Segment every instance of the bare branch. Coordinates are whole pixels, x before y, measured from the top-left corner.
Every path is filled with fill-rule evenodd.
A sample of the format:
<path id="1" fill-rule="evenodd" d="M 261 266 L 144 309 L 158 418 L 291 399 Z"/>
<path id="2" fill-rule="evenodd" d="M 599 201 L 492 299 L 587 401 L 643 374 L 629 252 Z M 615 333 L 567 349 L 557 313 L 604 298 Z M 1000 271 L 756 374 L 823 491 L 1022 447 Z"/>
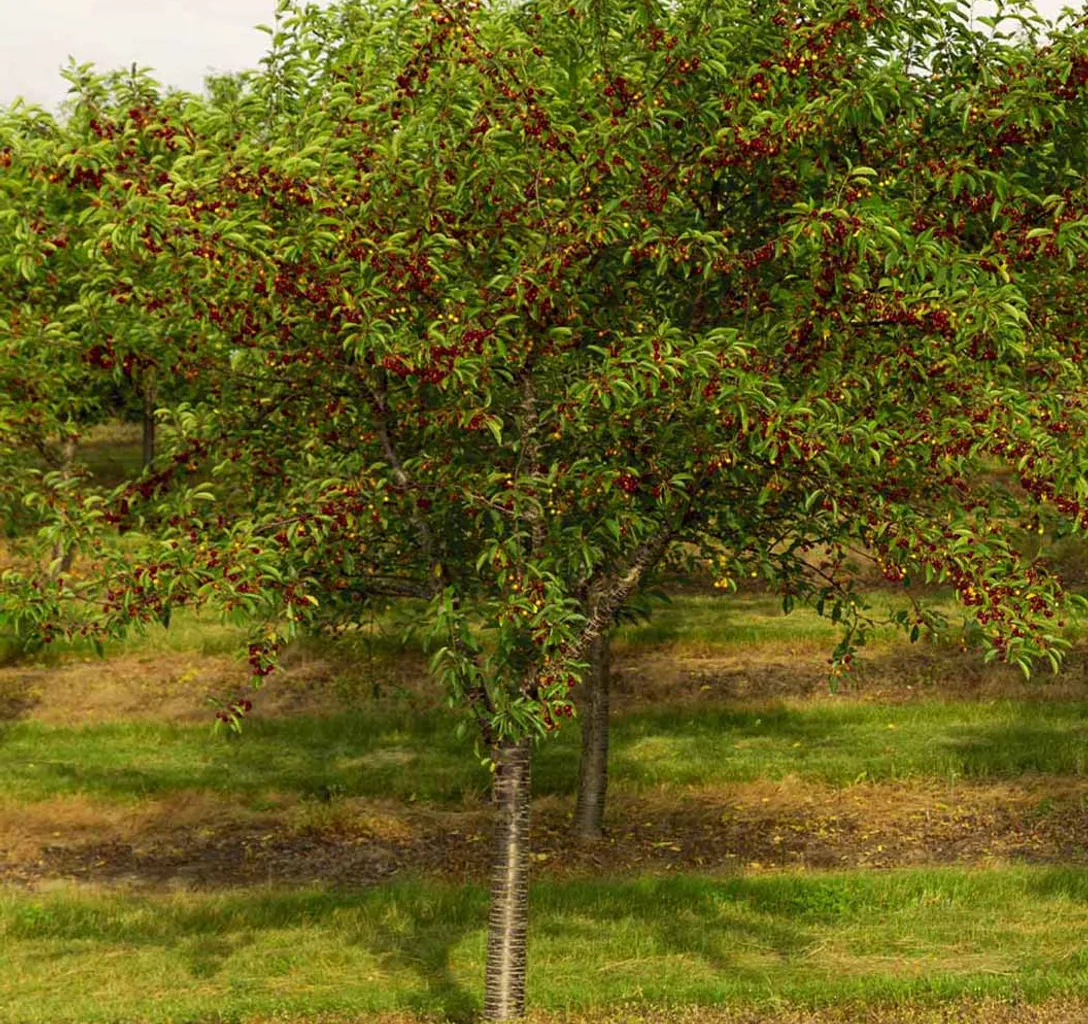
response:
<path id="1" fill-rule="evenodd" d="M 439 580 L 422 580 L 400 577 L 388 577 L 374 576 L 367 579 L 351 589 L 350 593 L 362 596 L 419 598 L 428 600 L 434 597 L 440 585 Z"/>

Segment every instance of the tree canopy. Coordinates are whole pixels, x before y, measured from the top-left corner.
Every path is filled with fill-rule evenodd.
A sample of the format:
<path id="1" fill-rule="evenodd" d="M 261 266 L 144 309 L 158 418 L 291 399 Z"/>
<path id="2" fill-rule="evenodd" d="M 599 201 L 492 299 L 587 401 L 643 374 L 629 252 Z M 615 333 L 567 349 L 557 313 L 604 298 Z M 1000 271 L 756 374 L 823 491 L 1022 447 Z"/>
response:
<path id="1" fill-rule="evenodd" d="M 720 578 L 752 573 L 849 620 L 864 611 L 850 589 L 846 545 L 869 550 L 888 578 L 949 581 L 974 620 L 971 639 L 1024 668 L 1063 649 L 1058 623 L 1071 596 L 1045 561 L 1024 556 L 1020 527 L 1040 515 L 1086 528 L 1084 329 L 1076 302 L 1085 265 L 1088 36 L 1071 18 L 1047 39 L 990 40 L 937 0 L 822 4 L 536 2 L 514 6 L 427 0 L 411 6 L 343 1 L 323 10 L 283 2 L 263 69 L 204 99 L 177 95 L 118 105 L 85 82 L 70 119 L 45 131 L 16 111 L 3 123 L 0 228 L 19 241 L 1 252 L 0 328 L 9 369 L 59 357 L 77 376 L 57 392 L 7 390 L 2 451 L 19 448 L 11 428 L 40 406 L 56 430 L 62 401 L 123 350 L 188 379 L 192 393 L 163 407 L 164 446 L 153 467 L 111 493 L 26 469 L 19 488 L 43 512 L 42 544 L 78 544 L 87 565 L 80 580 L 17 568 L 4 573 L 5 617 L 43 635 L 114 636 L 184 604 L 207 604 L 256 622 L 249 657 L 258 676 L 301 625 L 354 621 L 372 597 L 417 597 L 433 643 L 433 669 L 494 752 L 499 786 L 516 784 L 496 862 L 514 860 L 527 791 L 527 739 L 558 727 L 590 646 L 661 560 L 691 554 L 718 560 Z M 519 982 L 499 979 L 487 1012 L 504 1017 L 524 1004 Z M 908 630 L 939 626 L 920 606 L 901 618 Z M 521 940 L 500 939 L 494 962 L 515 963 Z M 848 633 L 838 657 L 848 664 L 856 641 Z"/>

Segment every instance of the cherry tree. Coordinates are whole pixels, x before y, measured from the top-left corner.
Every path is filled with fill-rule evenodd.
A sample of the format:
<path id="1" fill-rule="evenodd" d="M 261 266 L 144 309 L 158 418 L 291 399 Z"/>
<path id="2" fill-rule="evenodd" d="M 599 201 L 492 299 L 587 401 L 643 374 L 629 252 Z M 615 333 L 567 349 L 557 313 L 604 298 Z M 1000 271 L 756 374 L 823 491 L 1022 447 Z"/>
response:
<path id="1" fill-rule="evenodd" d="M 1060 620 L 1071 599 L 1047 563 L 1020 554 L 1018 526 L 1036 513 L 1086 528 L 1084 335 L 1074 301 L 1084 268 L 1088 196 L 1077 160 L 1085 142 L 1088 36 L 1072 21 L 1041 42 L 988 40 L 938 2 L 621 5 L 601 0 L 485 7 L 467 0 L 376 6 L 344 0 L 324 10 L 282 3 L 264 68 L 220 105 L 185 96 L 98 124 L 55 169 L 81 203 L 82 261 L 66 268 L 87 328 L 130 340 L 171 337 L 176 368 L 202 384 L 199 395 L 164 407 L 161 465 L 108 494 L 85 485 L 36 492 L 47 519 L 41 542 L 81 543 L 94 570 L 79 581 L 14 569 L 3 576 L 5 613 L 42 637 L 117 635 L 186 605 L 205 604 L 252 624 L 249 658 L 258 679 L 274 669 L 277 650 L 303 627 L 355 621 L 372 598 L 413 597 L 424 606 L 434 674 L 491 754 L 496 810 L 484 1012 L 504 1020 L 524 1010 L 531 746 L 572 716 L 570 694 L 623 606 L 668 558 L 713 557 L 721 580 L 754 573 L 848 624 L 835 658 L 847 668 L 864 633 L 864 609 L 845 572 L 845 544 L 864 544 L 889 577 L 949 581 L 974 621 L 969 637 L 993 657 L 1024 666 L 1061 656 Z M 172 151 L 140 150 L 121 168 L 111 161 L 151 127 Z M 918 606 L 901 617 L 913 632 L 941 625 Z M 1021 487 L 1000 487 L 980 469 L 1012 466 Z M 38 281 L 60 256 L 44 249 L 25 277 Z M 8 318 L 4 336 L 23 346 L 28 323 Z"/>

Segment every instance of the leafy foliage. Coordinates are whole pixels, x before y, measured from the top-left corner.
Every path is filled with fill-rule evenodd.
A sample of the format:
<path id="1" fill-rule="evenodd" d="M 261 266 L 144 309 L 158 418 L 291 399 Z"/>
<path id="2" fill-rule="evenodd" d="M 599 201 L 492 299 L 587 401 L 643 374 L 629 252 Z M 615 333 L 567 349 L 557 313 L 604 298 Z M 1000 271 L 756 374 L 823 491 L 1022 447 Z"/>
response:
<path id="1" fill-rule="evenodd" d="M 41 508 L 43 543 L 77 539 L 95 569 L 80 583 L 11 570 L 4 578 L 7 613 L 42 634 L 112 635 L 195 602 L 260 619 L 249 652 L 256 676 L 271 671 L 277 648 L 300 628 L 352 622 L 374 598 L 420 597 L 451 703 L 472 710 L 488 743 L 549 731 L 571 710 L 566 695 L 589 645 L 657 567 L 674 557 L 718 558 L 720 576 L 761 575 L 849 625 L 837 658 L 847 666 L 865 627 L 845 562 L 850 544 L 872 551 L 889 579 L 949 580 L 975 616 L 989 655 L 1023 665 L 1062 652 L 1056 624 L 1069 597 L 1045 563 L 1019 554 L 1017 526 L 1039 515 L 1086 527 L 1084 336 L 1075 299 L 1085 264 L 1086 37 L 1079 22 L 1012 40 L 977 35 L 943 2 L 615 5 L 600 0 L 485 7 L 471 2 L 369 5 L 345 0 L 322 11 L 283 2 L 263 69 L 218 89 L 214 101 L 155 93 L 128 109 L 88 76 L 71 118 L 40 131 L 27 116 L 7 120 L 5 222 L 27 237 L 2 258 L 25 282 L 2 293 L 11 367 L 70 351 L 72 368 L 106 343 L 170 367 L 195 385 L 190 401 L 170 403 L 163 463 L 110 495 L 41 478 L 27 496 Z M 66 395 L 83 390 L 74 369 L 71 384 L 42 402 L 56 424 Z M 940 625 L 918 607 L 900 623 L 912 631 Z M 991 471 L 1002 464 L 1019 476 L 1019 488 L 998 486 Z M 76 247 L 48 241 L 78 230 Z"/>

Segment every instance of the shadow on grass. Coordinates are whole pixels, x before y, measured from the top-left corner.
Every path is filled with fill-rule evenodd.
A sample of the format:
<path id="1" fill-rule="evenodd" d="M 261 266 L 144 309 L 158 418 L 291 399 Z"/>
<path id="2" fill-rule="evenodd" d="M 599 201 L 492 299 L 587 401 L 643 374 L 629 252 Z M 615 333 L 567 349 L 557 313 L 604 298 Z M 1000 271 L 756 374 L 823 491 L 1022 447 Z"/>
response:
<path id="1" fill-rule="evenodd" d="M 880 997 L 963 993 L 990 982 L 991 947 L 1008 929 L 1009 955 L 1022 958 L 1022 971 L 1008 984 L 1061 985 L 1080 979 L 1084 957 L 1053 963 L 1054 954 L 1074 940 L 1081 918 L 1061 905 L 1088 901 L 1088 871 L 1070 869 L 975 872 L 943 869 L 884 873 L 711 878 L 694 876 L 539 883 L 530 896 L 530 993 L 537 1005 L 597 1005 L 624 998 L 634 984 L 649 998 L 661 998 L 671 990 L 684 1000 L 761 999 L 769 989 L 808 998 L 843 993 L 828 983 L 828 971 L 854 969 L 842 984 L 852 992 Z M 160 898 L 55 893 L 42 897 L 0 897 L 0 921 L 8 957 L 32 948 L 33 957 L 93 992 L 85 950 L 96 949 L 106 969 L 135 993 L 142 991 L 140 971 L 164 962 L 184 965 L 185 976 L 222 989 L 228 1003 L 232 978 L 248 971 L 259 984 L 282 977 L 276 988 L 293 1004 L 315 986 L 333 992 L 357 1013 L 392 1008 L 468 1021 L 479 1011 L 487 898 L 483 888 L 404 882 L 363 891 L 272 891 Z M 888 971 L 889 954 L 902 949 L 903 928 L 912 935 L 908 949 L 920 973 Z M 987 922 L 977 934 L 964 934 L 969 921 Z"/>
<path id="2" fill-rule="evenodd" d="M 423 1014 L 439 1012 L 452 1021 L 475 1020 L 480 1004 L 487 897 L 483 889 L 408 883 L 358 892 L 253 893 L 215 897 L 194 906 L 189 897 L 161 900 L 53 895 L 23 906 L 9 903 L 0 917 L 8 943 L 30 942 L 65 959 L 65 950 L 89 943 L 135 949 L 145 964 L 149 953 L 181 960 L 190 978 L 228 982 L 234 956 L 263 956 L 262 948 L 282 942 L 283 933 L 301 929 L 299 947 L 357 947 L 379 965 L 396 1008 Z M 579 972 L 590 971 L 602 960 L 632 952 L 626 942 L 636 943 L 657 956 L 680 959 L 712 972 L 728 971 L 740 981 L 758 982 L 759 971 L 747 968 L 736 952 L 757 947 L 774 960 L 785 962 L 802 955 L 814 940 L 807 929 L 791 919 L 797 908 L 789 903 L 776 908 L 762 896 L 763 884 L 743 881 L 675 878 L 536 886 L 530 898 L 533 946 L 543 953 L 542 961 L 570 959 L 565 951 L 576 951 Z"/>
<path id="3" fill-rule="evenodd" d="M 1088 871 L 1074 867 L 1060 867 L 1043 872 L 1036 873 L 1031 877 L 1029 889 L 1032 893 L 1043 898 L 1075 901 L 1088 904 Z M 1086 959 L 1088 959 L 1088 946 L 1085 950 Z"/>
<path id="4" fill-rule="evenodd" d="M 539 888 L 534 896 L 532 934 L 546 937 L 563 946 L 580 939 L 590 945 L 612 925 L 625 934 L 640 936 L 658 955 L 692 957 L 712 971 L 743 971 L 738 962 L 738 951 L 755 947 L 782 961 L 801 955 L 813 940 L 807 928 L 800 926 L 793 905 L 774 906 L 765 899 L 765 884 L 758 880 L 741 878 L 713 879 L 691 875 L 602 882 L 593 880 Z"/>
<path id="5" fill-rule="evenodd" d="M 137 897 L 104 900 L 57 896 L 11 908 L 3 915 L 8 942 L 57 943 L 57 955 L 63 959 L 65 947 L 83 943 L 130 948 L 181 960 L 189 977 L 204 980 L 228 977 L 231 957 L 249 952 L 258 954 L 285 931 L 301 930 L 303 942 L 312 942 L 317 932 L 321 946 L 363 946 L 398 984 L 401 1008 L 424 1012 L 438 1009 L 453 1020 L 470 1019 L 478 1007 L 474 996 L 454 978 L 450 953 L 470 931 L 479 929 L 486 916 L 486 895 L 478 890 L 420 889 L 409 885 L 394 889 L 351 893 L 310 891 L 232 895 L 194 904 L 191 900 L 155 900 Z"/>
<path id="6" fill-rule="evenodd" d="M 611 761 L 612 775 L 629 787 L 646 790 L 659 786 L 701 786 L 797 776 L 840 787 L 860 780 L 879 781 L 912 778 L 960 779 L 1014 778 L 1031 773 L 1082 775 L 1088 773 L 1088 705 L 1007 701 L 987 704 L 930 702 L 907 705 L 827 704 L 804 708 L 772 706 L 756 711 L 714 707 L 695 709 L 651 709 L 615 722 Z M 569 793 L 574 777 L 560 750 L 543 747 L 538 758 L 538 775 L 554 792 Z"/>
<path id="7" fill-rule="evenodd" d="M 474 1019 L 479 1007 L 478 999 L 455 976 L 452 960 L 455 950 L 470 933 L 478 930 L 486 919 L 487 906 L 485 893 L 476 889 L 449 889 L 428 897 L 421 891 L 415 893 L 407 913 L 384 914 L 359 928 L 348 940 L 366 947 L 378 956 L 385 970 L 396 976 L 415 975 L 416 985 L 403 998 L 403 1007 L 419 1014 L 439 1009 L 450 1021 L 468 1021 Z"/>
<path id="8" fill-rule="evenodd" d="M 37 799 L 53 793 L 81 793 L 119 800 L 194 789 L 253 796 L 276 791 L 323 799 L 331 795 L 396 797 L 404 799 L 454 801 L 485 793 L 490 776 L 473 755 L 471 741 L 456 738 L 452 716 L 440 713 L 405 716 L 345 712 L 337 715 L 248 721 L 241 737 L 228 733 L 213 734 L 210 726 L 139 722 L 97 724 L 81 728 L 43 725 L 32 721 L 0 723 L 0 763 L 5 771 L 5 792 L 11 797 Z"/>
<path id="9" fill-rule="evenodd" d="M 1088 902 L 1088 871 L 1080 869 L 937 870 L 718 878 L 690 876 L 538 883 L 530 896 L 530 993 L 537 1005 L 577 1007 L 627 999 L 634 984 L 652 1000 L 672 994 L 687 1001 L 762 1000 L 770 987 L 784 997 L 958 995 L 984 985 L 1033 986 L 1043 993 L 1065 985 L 1083 985 L 1084 955 L 1059 956 L 1075 946 L 1083 915 L 1068 910 L 1070 902 Z M 229 1016 L 233 978 L 247 974 L 258 987 L 274 983 L 286 1011 L 320 988 L 357 1013 L 394 1009 L 469 1021 L 479 1010 L 487 895 L 480 887 L 402 882 L 378 888 L 350 891 L 272 891 L 160 897 L 55 892 L 46 896 L 0 895 L 0 930 L 5 936 L 5 958 L 22 957 L 18 984 L 29 984 L 26 972 L 53 971 L 73 986 L 66 1019 L 73 1019 L 82 992 L 93 993 L 97 966 L 135 994 L 145 991 L 142 971 L 183 964 L 184 978 L 200 979 L 204 997 L 222 999 Z M 898 952 L 919 968 L 915 974 L 888 968 Z M 134 1019 L 166 1019 L 145 1007 L 133 1006 Z M 1004 981 L 987 973 L 994 964 L 1003 965 Z"/>
<path id="10" fill-rule="evenodd" d="M 951 728 L 941 742 L 948 759 L 961 765 L 963 777 L 1012 777 L 1028 774 L 1053 774 L 1082 776 L 1088 773 L 1088 720 L 1070 721 L 1067 715 L 1046 713 L 1055 709 L 1044 709 L 1034 705 L 1021 706 L 1022 719 L 1005 722 L 973 723 Z"/>
<path id="11" fill-rule="evenodd" d="M 212 735 L 208 726 L 133 722 L 74 727 L 48 726 L 31 721 L 0 722 L 0 764 L 8 797 L 34 800 L 71 792 L 122 800 L 187 790 L 230 792 L 252 799 L 276 791 L 320 799 L 335 795 L 443 802 L 479 801 L 487 796 L 491 776 L 474 754 L 471 736 L 458 739 L 453 716 L 441 710 L 414 714 L 361 711 L 324 716 L 250 720 L 241 736 Z M 802 708 L 779 705 L 744 711 L 720 705 L 679 708 L 655 707 L 618 717 L 613 727 L 611 773 L 618 784 L 637 792 L 667 786 L 707 786 L 795 776 L 834 785 L 911 778 L 1013 778 L 1029 773 L 1088 774 L 1088 704 L 1014 701 L 945 703 L 932 701 L 891 706 L 858 703 L 824 703 Z M 570 727 L 538 748 L 534 768 L 534 793 L 567 797 L 576 790 L 578 731 Z"/>

